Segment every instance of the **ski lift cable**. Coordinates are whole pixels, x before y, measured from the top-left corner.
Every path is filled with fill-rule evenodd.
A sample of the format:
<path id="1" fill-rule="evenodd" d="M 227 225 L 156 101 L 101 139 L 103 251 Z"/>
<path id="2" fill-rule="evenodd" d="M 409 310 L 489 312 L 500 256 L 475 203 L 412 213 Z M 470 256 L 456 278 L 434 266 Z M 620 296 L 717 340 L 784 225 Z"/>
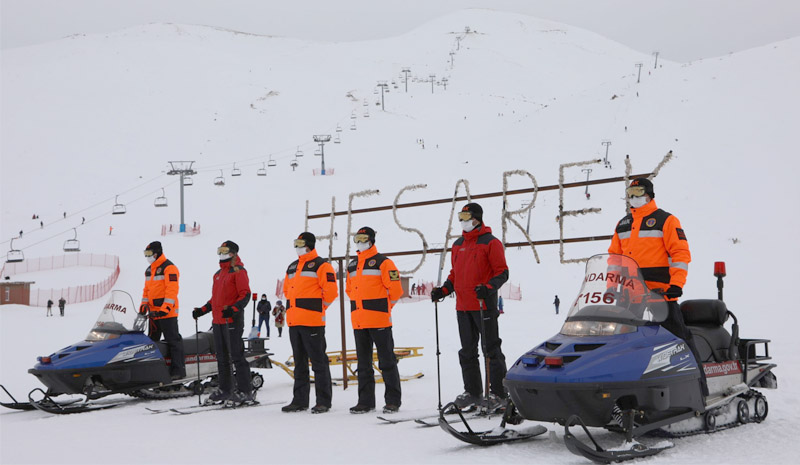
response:
<path id="1" fill-rule="evenodd" d="M 135 190 L 160 178 L 166 174 L 162 173 L 158 175 L 112 196 L 103 199 L 93 204 L 75 211 L 69 214 L 65 217 L 60 217 L 56 220 L 44 225 L 49 226 L 73 217 L 78 216 L 85 212 L 104 205 L 112 201 L 117 197 Z M 42 227 L 38 228 L 33 228 L 27 231 L 22 230 L 24 234 L 36 233 L 37 231 L 41 231 Z M 0 245 L 9 243 L 11 239 L 8 239 L 0 242 Z M 159 189 L 150 192 L 146 195 L 151 195 L 162 188 L 157 188 Z M 168 186 L 175 183 L 174 179 L 173 181 L 166 185 Z"/>

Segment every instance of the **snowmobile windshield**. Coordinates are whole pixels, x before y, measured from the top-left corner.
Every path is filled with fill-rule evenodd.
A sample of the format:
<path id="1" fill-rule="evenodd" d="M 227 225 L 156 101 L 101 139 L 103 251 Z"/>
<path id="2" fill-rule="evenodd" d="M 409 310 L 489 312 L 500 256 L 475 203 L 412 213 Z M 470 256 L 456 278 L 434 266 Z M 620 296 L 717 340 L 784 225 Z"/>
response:
<path id="1" fill-rule="evenodd" d="M 634 331 L 636 326 L 657 324 L 665 320 L 668 314 L 668 305 L 661 295 L 650 290 L 647 286 L 636 261 L 628 257 L 612 254 L 600 254 L 592 257 L 587 261 L 585 275 L 581 289 L 568 314 L 562 333 L 571 334 L 585 330 L 584 326 L 593 326 L 586 322 L 596 322 L 593 334 L 617 334 Z"/>
<path id="2" fill-rule="evenodd" d="M 86 338 L 87 341 L 92 342 L 100 341 L 117 338 L 123 333 L 143 331 L 146 326 L 147 321 L 146 316 L 140 315 L 134 306 L 132 297 L 126 292 L 117 290 L 113 290 L 102 310 L 92 329 Z"/>

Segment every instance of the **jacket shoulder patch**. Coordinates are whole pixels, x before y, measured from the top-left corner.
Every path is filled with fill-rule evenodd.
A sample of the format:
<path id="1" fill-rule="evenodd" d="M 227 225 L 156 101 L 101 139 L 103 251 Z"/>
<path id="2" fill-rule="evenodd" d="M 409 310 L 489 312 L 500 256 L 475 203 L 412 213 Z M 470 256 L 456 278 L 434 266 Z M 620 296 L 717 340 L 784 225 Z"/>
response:
<path id="1" fill-rule="evenodd" d="M 388 274 L 391 281 L 399 281 L 400 279 L 399 271 L 397 270 L 389 270 Z"/>
<path id="2" fill-rule="evenodd" d="M 170 280 L 168 281 L 177 282 L 178 280 L 178 275 L 176 274 L 169 274 L 168 279 Z"/>
<path id="3" fill-rule="evenodd" d="M 676 228 L 677 235 L 679 240 L 687 241 L 687 239 L 684 230 L 681 228 Z"/>
<path id="4" fill-rule="evenodd" d="M 329 271 L 326 275 L 327 282 L 336 282 L 335 275 L 335 273 L 331 273 Z"/>

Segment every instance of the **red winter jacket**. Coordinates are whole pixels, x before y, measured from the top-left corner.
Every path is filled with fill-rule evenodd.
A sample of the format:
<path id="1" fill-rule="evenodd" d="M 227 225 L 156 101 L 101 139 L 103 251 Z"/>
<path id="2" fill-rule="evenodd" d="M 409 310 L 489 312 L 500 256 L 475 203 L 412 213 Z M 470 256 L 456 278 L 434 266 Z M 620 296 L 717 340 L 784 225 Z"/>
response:
<path id="1" fill-rule="evenodd" d="M 225 262 L 220 262 L 220 269 L 214 274 L 211 299 L 202 307 L 204 314 L 212 310 L 213 324 L 234 323 L 232 318 L 222 318 L 222 311 L 225 306 L 232 306 L 238 317 L 242 315 L 251 296 L 248 275 L 238 254 L 232 259 Z"/>
<path id="2" fill-rule="evenodd" d="M 506 263 L 503 244 L 491 234 L 491 228 L 481 225 L 472 231 L 465 233 L 455 241 L 451 249 L 451 260 L 452 268 L 446 281 L 442 286 L 448 294 L 455 291 L 457 299 L 455 308 L 459 311 L 480 311 L 479 303 L 474 288 L 481 283 L 487 285 L 493 290 L 492 296 L 485 300 L 485 309 L 497 310 L 497 291 L 508 279 L 508 267 Z"/>

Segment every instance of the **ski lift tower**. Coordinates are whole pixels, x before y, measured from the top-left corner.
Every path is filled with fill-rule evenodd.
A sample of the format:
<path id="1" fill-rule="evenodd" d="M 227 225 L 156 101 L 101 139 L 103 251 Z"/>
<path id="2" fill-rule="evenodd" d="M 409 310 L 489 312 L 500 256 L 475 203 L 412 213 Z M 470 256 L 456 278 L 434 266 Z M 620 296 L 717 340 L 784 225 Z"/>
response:
<path id="1" fill-rule="evenodd" d="M 388 85 L 386 81 L 381 81 L 377 84 L 381 89 L 381 107 L 382 111 L 385 111 L 384 102 L 384 93 L 387 89 Z"/>
<path id="2" fill-rule="evenodd" d="M 198 174 L 192 167 L 194 161 L 169 161 L 171 168 L 167 173 L 167 175 L 180 175 L 180 227 L 179 232 L 186 232 L 186 227 L 184 217 L 184 177 Z"/>
<path id="3" fill-rule="evenodd" d="M 405 74 L 405 93 L 409 92 L 408 91 L 408 73 L 410 73 L 410 68 L 406 67 L 404 67 L 401 72 Z"/>
<path id="4" fill-rule="evenodd" d="M 321 167 L 321 175 L 325 177 L 326 171 L 325 172 L 324 150 L 324 143 L 331 141 L 331 135 L 314 135 L 312 139 L 320 145 Z"/>

